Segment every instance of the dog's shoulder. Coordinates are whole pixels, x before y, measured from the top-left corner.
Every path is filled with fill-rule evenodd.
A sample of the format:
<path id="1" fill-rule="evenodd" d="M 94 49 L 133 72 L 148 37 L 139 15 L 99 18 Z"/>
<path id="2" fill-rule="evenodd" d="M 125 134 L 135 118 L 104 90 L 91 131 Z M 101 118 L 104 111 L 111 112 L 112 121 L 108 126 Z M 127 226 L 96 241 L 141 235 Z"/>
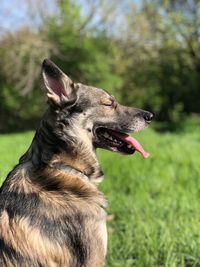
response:
<path id="1" fill-rule="evenodd" d="M 30 171 L 31 167 L 26 164 L 22 164 L 14 168 L 14 169 L 8 176 L 1 189 L 0 198 L 0 248 L 5 257 L 9 258 L 9 251 L 14 251 L 11 255 L 22 259 L 36 257 L 38 262 L 47 266 L 44 261 L 49 259 L 49 262 L 59 262 L 60 266 L 68 266 L 69 262 L 74 266 L 82 266 L 86 263 L 90 266 L 88 261 L 92 261 L 91 265 L 102 259 L 99 255 L 105 255 L 107 237 L 105 224 L 106 218 L 105 208 L 106 204 L 106 200 L 96 187 L 87 182 L 75 177 L 61 173 L 44 172 L 37 176 L 37 173 Z M 36 262 L 30 266 L 40 266 Z M 55 186 L 56 190 L 52 191 Z M 95 250 L 98 249 L 98 254 Z"/>

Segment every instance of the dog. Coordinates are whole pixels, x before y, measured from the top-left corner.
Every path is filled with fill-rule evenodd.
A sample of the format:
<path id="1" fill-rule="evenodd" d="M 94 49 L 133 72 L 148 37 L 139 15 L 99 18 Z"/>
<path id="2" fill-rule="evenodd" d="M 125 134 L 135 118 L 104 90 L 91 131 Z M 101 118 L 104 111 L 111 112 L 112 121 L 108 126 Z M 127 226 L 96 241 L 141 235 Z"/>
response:
<path id="1" fill-rule="evenodd" d="M 148 126 L 152 119 L 152 113 L 139 109 L 127 107 L 118 104 L 114 97 L 102 89 L 73 82 L 69 77 L 50 60 L 45 59 L 42 65 L 42 73 L 48 99 L 49 106 L 40 123 L 28 151 L 20 158 L 19 163 L 8 175 L 0 190 L 0 267 L 7 267 L 100 267 L 104 266 L 107 247 L 106 212 L 107 201 L 104 196 L 98 189 L 98 184 L 103 180 L 103 173 L 96 156 L 96 149 L 101 148 L 128 155 L 138 151 L 145 157 L 147 156 L 136 140 L 129 136 L 128 133 L 142 130 Z"/>

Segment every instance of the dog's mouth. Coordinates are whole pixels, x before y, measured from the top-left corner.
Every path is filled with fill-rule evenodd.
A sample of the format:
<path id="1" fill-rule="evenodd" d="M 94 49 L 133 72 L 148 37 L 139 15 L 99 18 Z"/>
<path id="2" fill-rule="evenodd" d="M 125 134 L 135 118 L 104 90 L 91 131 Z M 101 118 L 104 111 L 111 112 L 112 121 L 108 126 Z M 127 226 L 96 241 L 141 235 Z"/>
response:
<path id="1" fill-rule="evenodd" d="M 117 152 L 128 155 L 132 154 L 136 151 L 137 151 L 146 159 L 149 155 L 142 147 L 138 141 L 134 138 L 125 133 L 120 132 L 112 129 L 113 130 L 104 127 L 100 127 L 96 129 L 95 134 L 95 143 L 96 143 L 98 147 L 113 151 L 113 152 Z"/>

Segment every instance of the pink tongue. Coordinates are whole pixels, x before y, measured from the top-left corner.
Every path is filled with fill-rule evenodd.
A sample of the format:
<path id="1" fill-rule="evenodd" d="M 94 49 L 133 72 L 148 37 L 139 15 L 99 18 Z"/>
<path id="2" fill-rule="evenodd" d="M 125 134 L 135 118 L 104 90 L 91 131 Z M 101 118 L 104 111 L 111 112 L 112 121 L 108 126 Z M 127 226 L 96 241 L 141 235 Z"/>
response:
<path id="1" fill-rule="evenodd" d="M 144 158 L 148 158 L 150 154 L 144 150 L 138 141 L 132 137 L 128 135 L 119 133 L 112 131 L 112 134 L 119 138 L 120 139 L 131 145 L 132 145 L 133 148 L 141 154 Z"/>
<path id="2" fill-rule="evenodd" d="M 127 143 L 131 144 L 135 149 L 136 150 L 145 158 L 148 158 L 150 154 L 144 150 L 140 144 L 137 140 L 130 136 L 126 136 L 124 139 Z"/>

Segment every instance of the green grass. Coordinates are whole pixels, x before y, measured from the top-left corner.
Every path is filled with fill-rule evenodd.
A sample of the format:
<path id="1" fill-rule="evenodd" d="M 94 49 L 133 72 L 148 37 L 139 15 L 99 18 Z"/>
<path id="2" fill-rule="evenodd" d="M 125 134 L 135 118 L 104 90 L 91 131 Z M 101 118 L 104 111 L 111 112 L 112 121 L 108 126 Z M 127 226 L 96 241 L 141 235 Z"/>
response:
<path id="1" fill-rule="evenodd" d="M 105 174 L 105 179 L 100 187 L 107 197 L 109 201 L 108 214 L 114 214 L 114 220 L 108 223 L 109 243 L 107 261 L 107 267 L 131 267 L 136 266 L 143 267 L 159 267 L 164 266 L 169 267 L 186 266 L 184 267 L 200 266 L 200 147 L 200 129 L 177 134 L 159 134 L 150 129 L 134 135 L 141 141 L 145 149 L 151 153 L 150 159 L 144 159 L 138 154 L 128 157 L 121 156 L 110 152 L 100 151 L 98 153 Z M 33 133 L 30 132 L 21 134 L 5 135 L 0 136 L 0 175 L 3 179 L 17 161 L 19 157 L 27 148 L 31 140 Z"/>

